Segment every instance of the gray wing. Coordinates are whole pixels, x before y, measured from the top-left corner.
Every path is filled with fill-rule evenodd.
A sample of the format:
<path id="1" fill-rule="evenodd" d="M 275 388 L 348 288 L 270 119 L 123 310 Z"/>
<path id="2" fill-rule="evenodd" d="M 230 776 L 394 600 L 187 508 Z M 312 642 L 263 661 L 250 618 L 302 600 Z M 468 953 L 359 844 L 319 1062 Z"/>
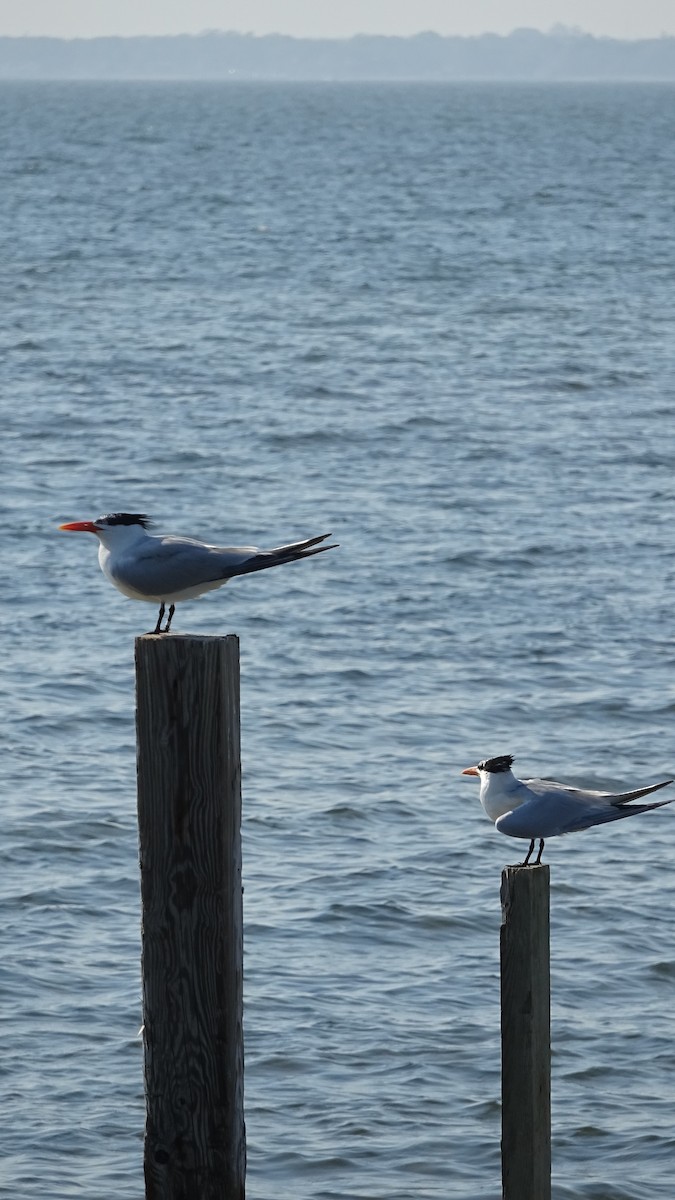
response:
<path id="1" fill-rule="evenodd" d="M 133 557 L 129 560 L 121 559 L 115 567 L 114 577 L 139 592 L 155 596 L 169 595 L 211 583 L 223 582 L 237 575 L 253 572 L 301 559 L 335 547 L 317 544 L 325 541 L 329 534 L 265 551 L 252 547 L 219 547 L 188 538 L 169 536 L 147 538 L 140 548 L 135 547 Z"/>
<path id="2" fill-rule="evenodd" d="M 522 780 L 534 794 L 543 796 L 551 793 L 568 795 L 571 801 L 576 799 L 602 807 L 606 805 L 619 806 L 652 793 L 672 783 L 671 779 L 629 791 L 618 793 L 581 789 L 553 781 L 541 779 Z"/>
<path id="3" fill-rule="evenodd" d="M 186 589 L 212 582 L 226 579 L 237 573 L 244 563 L 261 552 L 255 547 L 224 548 L 209 545 L 192 539 L 168 536 L 148 538 L 140 547 L 135 547 L 133 559 L 120 559 L 113 574 L 122 582 L 140 592 L 152 595 L 174 594 Z"/>
<path id="4" fill-rule="evenodd" d="M 585 794 L 574 794 L 574 790 L 541 780 L 522 781 L 530 790 L 532 798 L 497 819 L 495 825 L 499 831 L 511 836 L 527 838 L 546 838 L 586 827 L 586 825 L 614 817 L 617 811 L 607 804 L 590 806 Z M 539 785 L 535 790 L 531 784 Z"/>
<path id="5" fill-rule="evenodd" d="M 671 780 L 625 793 L 611 793 L 574 788 L 551 781 L 536 779 L 522 781 L 532 793 L 532 799 L 498 819 L 495 824 L 498 831 L 517 837 L 549 837 L 586 829 L 599 824 L 610 822 L 671 803 L 673 801 L 660 801 L 649 804 L 624 807 L 629 800 L 646 795 L 667 785 Z"/>

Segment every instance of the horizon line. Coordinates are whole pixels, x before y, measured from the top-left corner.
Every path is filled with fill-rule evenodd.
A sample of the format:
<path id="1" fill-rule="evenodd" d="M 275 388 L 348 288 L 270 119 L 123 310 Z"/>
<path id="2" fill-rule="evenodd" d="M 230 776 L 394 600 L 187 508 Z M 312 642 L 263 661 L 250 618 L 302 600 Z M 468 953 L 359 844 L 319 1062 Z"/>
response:
<path id="1" fill-rule="evenodd" d="M 484 30 L 479 33 L 440 33 L 436 30 L 424 29 L 408 34 L 359 31 L 344 35 L 315 35 L 284 33 L 277 31 L 259 33 L 249 30 L 208 28 L 195 32 L 185 31 L 177 33 L 122 33 L 76 34 L 71 35 L 26 33 L 18 34 L 0 33 L 0 38 L 19 41 L 36 39 L 62 41 L 126 40 L 222 37 L 240 37 L 261 40 L 267 38 L 276 38 L 307 42 L 347 42 L 361 38 L 381 38 L 391 40 L 409 41 L 424 37 L 445 40 L 477 40 L 485 37 L 506 40 L 520 34 L 535 34 L 542 37 L 563 37 L 580 40 L 611 41 L 633 44 L 648 41 L 671 40 L 675 38 L 675 32 L 662 31 L 658 34 L 635 37 L 623 37 L 611 34 L 592 33 L 579 27 L 555 23 L 546 30 L 532 26 L 516 26 L 507 33 L 499 33 L 492 30 Z"/>

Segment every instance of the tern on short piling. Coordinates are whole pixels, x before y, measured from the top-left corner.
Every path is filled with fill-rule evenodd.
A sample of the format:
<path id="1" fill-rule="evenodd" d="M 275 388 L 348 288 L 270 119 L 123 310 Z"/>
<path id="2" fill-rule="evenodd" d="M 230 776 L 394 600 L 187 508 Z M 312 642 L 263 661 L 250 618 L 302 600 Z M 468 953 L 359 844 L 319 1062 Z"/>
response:
<path id="1" fill-rule="evenodd" d="M 168 633 L 177 603 L 221 587 L 234 577 L 292 562 L 335 548 L 337 544 L 321 545 L 331 534 L 326 534 L 268 550 L 261 550 L 255 547 L 223 547 L 184 537 L 154 535 L 148 532 L 150 521 L 146 514 L 114 513 L 104 515 L 93 521 L 78 521 L 59 525 L 60 530 L 93 533 L 99 538 L 99 564 L 106 578 L 128 598 L 159 604 L 159 614 L 154 634 Z M 166 626 L 161 628 L 167 603 L 169 608 Z"/>
<path id="2" fill-rule="evenodd" d="M 512 772 L 513 755 L 504 755 L 484 760 L 464 770 L 462 774 L 480 777 L 480 801 L 484 810 L 500 832 L 513 837 L 530 839 L 530 847 L 522 866 L 527 866 L 535 846 L 535 840 L 539 839 L 538 854 L 534 864 L 539 865 L 546 838 L 582 830 L 654 809 L 674 802 L 669 800 L 629 806 L 629 802 L 647 795 L 673 783 L 672 779 L 622 793 L 614 793 L 586 790 L 539 778 L 519 780 Z"/>

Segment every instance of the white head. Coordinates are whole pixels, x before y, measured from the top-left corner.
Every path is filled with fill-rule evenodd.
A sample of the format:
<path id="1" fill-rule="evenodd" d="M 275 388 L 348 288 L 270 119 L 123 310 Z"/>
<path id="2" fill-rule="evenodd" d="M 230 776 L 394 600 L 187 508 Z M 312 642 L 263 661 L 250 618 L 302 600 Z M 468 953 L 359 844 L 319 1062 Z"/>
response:
<path id="1" fill-rule="evenodd" d="M 514 807 L 513 790 L 518 787 L 519 782 L 514 776 L 511 770 L 514 759 L 512 755 L 503 755 L 483 760 L 475 766 L 464 769 L 461 774 L 476 776 L 480 778 L 480 801 L 487 815 L 494 821 Z"/>
<path id="2" fill-rule="evenodd" d="M 117 550 L 132 544 L 136 541 L 147 536 L 147 531 L 150 521 L 146 514 L 114 513 L 101 516 L 94 521 L 81 521 L 64 524 L 58 527 L 62 530 L 94 533 L 108 550 Z"/>

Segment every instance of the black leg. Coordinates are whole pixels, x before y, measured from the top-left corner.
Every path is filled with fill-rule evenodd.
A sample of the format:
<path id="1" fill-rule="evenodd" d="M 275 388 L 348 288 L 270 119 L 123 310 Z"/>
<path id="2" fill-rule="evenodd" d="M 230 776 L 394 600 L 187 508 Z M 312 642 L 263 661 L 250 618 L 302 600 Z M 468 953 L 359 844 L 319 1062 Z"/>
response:
<path id="1" fill-rule="evenodd" d="M 530 848 L 529 846 L 528 852 L 525 859 L 521 865 L 523 867 L 528 865 L 531 856 L 534 850 L 535 844 L 535 839 L 533 838 L 530 843 Z"/>
<path id="2" fill-rule="evenodd" d="M 165 607 L 164 603 L 161 603 L 158 617 L 156 626 L 153 632 L 155 634 L 161 633 L 161 623 L 164 616 L 165 611 Z"/>
<path id="3" fill-rule="evenodd" d="M 540 837 L 539 844 L 539 848 L 537 857 L 534 865 L 540 865 L 542 853 L 544 848 L 544 839 Z M 534 845 L 534 842 L 531 844 Z"/>
<path id="4" fill-rule="evenodd" d="M 171 623 L 175 610 L 175 605 L 171 604 L 169 609 L 167 622 L 165 628 L 163 632 L 168 634 L 170 627 Z"/>

